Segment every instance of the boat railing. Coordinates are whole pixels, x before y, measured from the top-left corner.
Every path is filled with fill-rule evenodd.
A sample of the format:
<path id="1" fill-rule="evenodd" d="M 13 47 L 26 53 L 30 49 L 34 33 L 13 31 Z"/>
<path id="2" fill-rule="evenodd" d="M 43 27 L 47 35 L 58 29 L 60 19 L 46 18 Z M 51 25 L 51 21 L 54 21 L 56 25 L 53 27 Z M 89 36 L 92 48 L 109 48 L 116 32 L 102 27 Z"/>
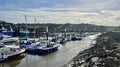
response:
<path id="1" fill-rule="evenodd" d="M 0 52 L 0 59 L 2 55 L 4 56 L 8 56 L 13 55 L 21 51 L 20 50 L 19 48 L 9 48 L 5 49 L 1 51 Z"/>

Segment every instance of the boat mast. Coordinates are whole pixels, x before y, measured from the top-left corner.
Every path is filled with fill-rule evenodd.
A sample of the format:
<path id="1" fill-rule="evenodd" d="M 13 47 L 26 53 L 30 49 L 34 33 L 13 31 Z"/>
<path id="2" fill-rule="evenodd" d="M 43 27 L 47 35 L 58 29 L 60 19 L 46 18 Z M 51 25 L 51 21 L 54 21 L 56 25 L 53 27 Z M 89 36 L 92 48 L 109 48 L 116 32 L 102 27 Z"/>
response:
<path id="1" fill-rule="evenodd" d="M 27 16 L 25 14 L 25 20 L 26 32 L 26 39 L 27 37 Z"/>
<path id="2" fill-rule="evenodd" d="M 76 24 L 74 24 L 74 35 L 76 31 Z"/>
<path id="3" fill-rule="evenodd" d="M 66 28 L 64 29 L 65 35 L 66 38 Z"/>
<path id="4" fill-rule="evenodd" d="M 35 26 L 34 31 L 34 41 L 36 37 L 36 17 L 34 17 Z"/>
<path id="5" fill-rule="evenodd" d="M 78 26 L 80 25 L 79 22 L 81 22 L 81 20 L 82 19 L 78 18 Z M 79 35 L 81 32 L 80 33 L 80 28 L 79 26 L 78 29 Z"/>
<path id="6" fill-rule="evenodd" d="M 48 25 L 46 28 L 46 33 L 47 39 L 48 41 Z"/>

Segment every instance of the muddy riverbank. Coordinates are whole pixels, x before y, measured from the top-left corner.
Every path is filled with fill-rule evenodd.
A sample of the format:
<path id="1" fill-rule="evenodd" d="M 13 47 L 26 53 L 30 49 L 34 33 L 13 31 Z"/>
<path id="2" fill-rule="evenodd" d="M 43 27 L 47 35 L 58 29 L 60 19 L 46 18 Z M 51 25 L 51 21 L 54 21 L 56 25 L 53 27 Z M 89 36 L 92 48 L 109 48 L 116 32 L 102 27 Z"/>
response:
<path id="1" fill-rule="evenodd" d="M 119 36 L 120 38 L 120 33 L 116 32 L 108 32 L 110 33 L 105 33 L 99 36 L 96 40 L 97 41 L 95 45 L 92 47 L 83 51 L 84 52 L 81 52 L 74 58 L 73 59 L 70 63 L 65 66 L 68 67 L 116 67 L 120 66 L 120 40 Z"/>

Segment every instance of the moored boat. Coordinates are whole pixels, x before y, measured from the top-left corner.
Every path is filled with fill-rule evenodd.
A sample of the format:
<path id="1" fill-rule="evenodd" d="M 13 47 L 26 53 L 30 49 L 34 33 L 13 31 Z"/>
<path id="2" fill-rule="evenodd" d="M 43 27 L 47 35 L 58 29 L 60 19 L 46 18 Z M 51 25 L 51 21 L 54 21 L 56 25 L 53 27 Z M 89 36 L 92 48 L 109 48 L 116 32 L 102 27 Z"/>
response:
<path id="1" fill-rule="evenodd" d="M 21 48 L 26 48 L 26 49 L 37 46 L 39 43 L 39 41 L 31 40 L 20 40 L 19 45 Z"/>
<path id="2" fill-rule="evenodd" d="M 8 35 L 9 36 L 13 36 L 14 32 L 11 26 L 10 25 L 10 30 L 7 29 L 1 24 L 0 34 Z"/>
<path id="3" fill-rule="evenodd" d="M 67 38 L 66 37 L 62 37 L 60 41 L 60 44 L 63 44 L 67 42 Z"/>
<path id="4" fill-rule="evenodd" d="M 1 38 L 0 42 L 5 43 L 13 42 L 17 42 L 18 40 L 17 36 L 16 38 L 14 37 L 13 37 L 6 35 L 0 34 L 2 36 L 2 40 Z"/>
<path id="5" fill-rule="evenodd" d="M 37 50 L 38 54 L 45 54 L 53 52 L 57 50 L 58 50 L 59 45 L 54 42 L 41 42 L 40 45 L 40 47 L 37 47 Z"/>
<path id="6" fill-rule="evenodd" d="M 71 38 L 72 41 L 81 40 L 82 40 L 82 36 L 77 34 L 74 34 Z"/>
<path id="7" fill-rule="evenodd" d="M 22 49 L 18 46 L 11 45 L 9 46 L 5 46 L 1 48 L 0 49 L 0 61 L 12 60 L 13 58 L 17 57 L 26 51 L 24 50 L 26 49 Z"/>
<path id="8" fill-rule="evenodd" d="M 43 54 L 47 54 L 58 50 L 59 45 L 57 43 L 53 42 L 45 41 L 43 41 L 39 43 L 40 44 L 35 47 L 29 48 L 27 51 L 28 53 L 33 54 L 39 54 L 39 55 Z"/>

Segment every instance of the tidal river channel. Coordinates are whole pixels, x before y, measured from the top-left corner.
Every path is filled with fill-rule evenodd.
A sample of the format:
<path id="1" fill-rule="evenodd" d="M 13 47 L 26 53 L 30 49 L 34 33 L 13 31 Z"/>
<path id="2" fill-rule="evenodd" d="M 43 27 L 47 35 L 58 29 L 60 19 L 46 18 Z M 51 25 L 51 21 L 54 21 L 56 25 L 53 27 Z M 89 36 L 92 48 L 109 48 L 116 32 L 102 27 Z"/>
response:
<path id="1" fill-rule="evenodd" d="M 0 62 L 0 67 L 61 67 L 66 64 L 74 58 L 79 52 L 84 50 L 92 46 L 92 43 L 93 45 L 96 41 L 95 40 L 98 35 L 99 34 L 94 34 L 96 35 L 92 35 L 85 37 L 80 41 L 72 41 L 65 43 L 67 44 L 60 45 L 59 49 L 58 50 L 58 51 L 51 53 L 47 55 L 33 55 L 25 54 L 25 56 L 21 56 L 17 58 L 10 61 L 5 62 L 1 63 Z"/>

